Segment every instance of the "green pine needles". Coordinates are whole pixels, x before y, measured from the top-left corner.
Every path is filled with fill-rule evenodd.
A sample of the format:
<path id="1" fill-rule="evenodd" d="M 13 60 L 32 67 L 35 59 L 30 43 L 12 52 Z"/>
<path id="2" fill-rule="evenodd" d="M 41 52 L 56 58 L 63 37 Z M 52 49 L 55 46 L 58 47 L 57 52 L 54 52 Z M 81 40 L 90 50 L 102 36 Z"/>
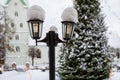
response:
<path id="1" fill-rule="evenodd" d="M 70 42 L 65 45 L 64 43 L 62 50 L 61 49 L 62 53 L 60 56 L 60 60 L 59 61 L 60 65 L 58 69 L 58 73 L 61 80 L 101 80 L 105 79 L 109 77 L 110 63 L 111 59 L 107 51 L 107 46 L 108 48 L 107 41 L 106 33 L 107 27 L 105 26 L 104 17 L 104 16 L 101 11 L 100 6 L 100 2 L 97 0 L 74 0 L 74 5 L 78 12 L 79 21 L 76 28 L 75 29 L 73 38 Z"/>

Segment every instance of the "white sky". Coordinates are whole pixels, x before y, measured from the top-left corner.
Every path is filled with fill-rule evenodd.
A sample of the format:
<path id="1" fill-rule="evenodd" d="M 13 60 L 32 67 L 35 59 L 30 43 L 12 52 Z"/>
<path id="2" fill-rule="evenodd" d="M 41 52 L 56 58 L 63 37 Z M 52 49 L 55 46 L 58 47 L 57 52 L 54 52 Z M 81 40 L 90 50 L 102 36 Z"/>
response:
<path id="1" fill-rule="evenodd" d="M 102 2 L 103 7 L 104 5 L 103 9 L 105 13 L 106 18 L 106 22 L 109 27 L 109 30 L 113 32 L 116 32 L 120 34 L 120 25 L 119 27 L 120 23 L 120 0 L 101 0 Z"/>
<path id="2" fill-rule="evenodd" d="M 59 35 L 60 33 L 60 39 L 62 36 L 61 37 L 62 31 L 60 27 L 61 27 L 61 14 L 65 8 L 69 7 L 73 5 L 72 2 L 72 0 L 29 0 L 29 6 L 35 5 L 39 5 L 40 6 L 44 9 L 46 13 L 46 17 L 45 19 L 43 32 L 45 33 L 49 31 L 49 28 L 53 25 L 57 27 L 58 29 Z M 120 0 L 101 0 L 102 5 L 103 7 L 103 11 L 106 17 L 105 19 L 106 23 L 109 28 L 108 29 L 108 33 L 111 32 L 113 33 L 113 36 L 116 36 L 118 40 L 116 41 L 119 41 L 120 39 Z M 114 40 L 116 39 L 110 38 L 109 43 L 111 44 L 109 45 L 120 47 L 120 44 L 114 44 L 113 42 L 117 42 Z M 3 3 L 3 0 L 0 0 L 0 3 Z M 41 35 L 44 37 L 45 35 L 46 34 Z M 116 43 L 120 43 L 120 42 L 118 42 Z"/>
<path id="3" fill-rule="evenodd" d="M 112 33 L 107 35 L 109 36 L 109 43 L 111 46 L 118 47 L 120 48 L 120 0 L 101 0 L 101 2 L 103 6 L 103 11 L 105 15 L 106 18 L 105 19 L 106 23 L 109 28 L 108 29 L 108 33 Z"/>

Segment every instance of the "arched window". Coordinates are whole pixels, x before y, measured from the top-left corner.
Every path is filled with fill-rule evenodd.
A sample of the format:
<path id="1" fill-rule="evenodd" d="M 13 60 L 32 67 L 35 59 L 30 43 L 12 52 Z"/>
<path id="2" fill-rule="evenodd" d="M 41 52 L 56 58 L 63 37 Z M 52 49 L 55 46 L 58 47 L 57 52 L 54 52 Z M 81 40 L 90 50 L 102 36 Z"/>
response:
<path id="1" fill-rule="evenodd" d="M 120 57 L 120 53 L 118 52 L 116 54 L 118 60 Z"/>
<path id="2" fill-rule="evenodd" d="M 14 27 L 14 23 L 11 23 L 11 27 Z"/>
<path id="3" fill-rule="evenodd" d="M 20 47 L 18 46 L 16 46 L 16 52 L 20 52 Z"/>
<path id="4" fill-rule="evenodd" d="M 16 1 L 14 4 L 16 7 L 18 5 Z"/>
<path id="5" fill-rule="evenodd" d="M 20 27 L 22 28 L 23 27 L 23 23 L 20 23 Z"/>
<path id="6" fill-rule="evenodd" d="M 15 38 L 17 40 L 19 40 L 19 35 L 16 35 Z"/>
<path id="7" fill-rule="evenodd" d="M 42 50 L 38 49 L 36 51 L 36 56 L 37 58 L 41 58 L 41 51 Z"/>
<path id="8" fill-rule="evenodd" d="M 16 16 L 18 16 L 18 12 L 16 10 L 15 15 Z"/>

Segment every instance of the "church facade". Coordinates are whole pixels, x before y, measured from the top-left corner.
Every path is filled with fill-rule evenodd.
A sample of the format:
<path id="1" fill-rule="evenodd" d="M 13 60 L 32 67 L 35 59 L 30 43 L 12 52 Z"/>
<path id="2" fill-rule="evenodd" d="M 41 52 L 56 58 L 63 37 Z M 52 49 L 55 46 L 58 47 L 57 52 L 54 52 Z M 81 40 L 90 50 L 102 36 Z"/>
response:
<path id="1" fill-rule="evenodd" d="M 15 33 L 12 40 L 10 41 L 10 45 L 13 47 L 15 52 L 6 51 L 8 52 L 6 52 L 6 56 L 5 63 L 9 65 L 11 65 L 13 62 L 17 64 L 24 64 L 24 62 L 28 61 L 29 57 L 27 56 L 28 54 L 28 39 L 29 31 L 28 33 L 27 21 L 26 23 L 27 19 L 27 15 L 26 17 L 27 13 L 27 10 L 28 8 L 26 3 L 24 2 L 22 1 L 24 0 L 6 0 L 5 5 L 5 10 L 6 14 L 5 15 L 9 16 L 9 17 L 12 21 L 14 23 L 12 23 L 8 25 L 12 28 L 13 26 L 15 29 Z"/>

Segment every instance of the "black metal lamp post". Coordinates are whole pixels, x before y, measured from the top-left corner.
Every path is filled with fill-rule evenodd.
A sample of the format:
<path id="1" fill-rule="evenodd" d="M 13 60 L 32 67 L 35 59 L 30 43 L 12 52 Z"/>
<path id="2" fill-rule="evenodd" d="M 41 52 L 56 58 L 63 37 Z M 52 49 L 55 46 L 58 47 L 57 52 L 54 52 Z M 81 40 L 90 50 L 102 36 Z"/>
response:
<path id="1" fill-rule="evenodd" d="M 39 12 L 37 14 L 37 15 L 35 15 L 36 18 L 38 19 L 36 19 L 32 17 L 31 19 L 31 15 L 28 21 L 29 28 L 30 30 L 30 34 L 32 38 L 36 40 L 36 44 L 37 46 L 37 42 L 45 42 L 49 48 L 49 70 L 50 68 L 49 75 L 49 80 L 55 80 L 55 45 L 56 47 L 58 43 L 65 42 L 61 40 L 60 40 L 58 36 L 58 33 L 56 33 L 56 27 L 52 26 L 54 27 L 51 27 L 49 32 L 47 34 L 46 32 L 46 37 L 42 40 L 37 40 L 40 39 L 42 34 L 43 20 L 39 18 L 36 17 L 38 15 L 39 15 Z M 70 39 L 72 36 L 75 25 L 75 22 L 73 21 L 62 21 L 62 29 L 63 39 L 67 41 L 70 40 Z M 40 6 L 34 6 L 30 8 L 33 8 L 35 10 L 37 10 L 37 12 L 39 7 Z M 29 9 L 31 10 L 33 9 L 31 9 Z"/>

